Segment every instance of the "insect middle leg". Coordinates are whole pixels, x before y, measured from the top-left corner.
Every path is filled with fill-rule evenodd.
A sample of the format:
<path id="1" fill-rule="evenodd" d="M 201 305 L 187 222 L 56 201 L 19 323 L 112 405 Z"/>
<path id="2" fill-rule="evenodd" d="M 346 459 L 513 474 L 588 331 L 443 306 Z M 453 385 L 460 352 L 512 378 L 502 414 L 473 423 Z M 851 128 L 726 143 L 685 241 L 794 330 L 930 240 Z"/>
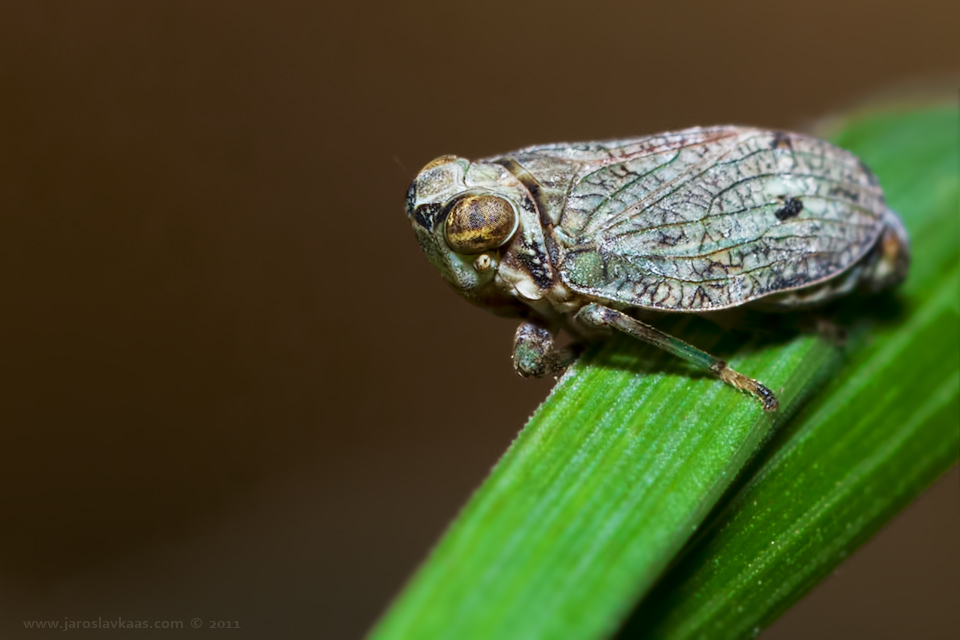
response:
<path id="1" fill-rule="evenodd" d="M 741 374 L 729 367 L 725 361 L 715 357 L 679 339 L 661 331 L 622 312 L 598 304 L 592 303 L 582 308 L 575 316 L 576 320 L 590 326 L 600 328 L 613 328 L 658 347 L 695 365 L 710 371 L 727 383 L 760 399 L 764 411 L 772 412 L 778 409 L 779 403 L 773 392 L 757 381 Z"/>
<path id="2" fill-rule="evenodd" d="M 582 350 L 581 344 L 573 344 L 559 349 L 554 346 L 554 340 L 552 332 L 544 326 L 530 321 L 525 321 L 519 326 L 515 335 L 513 353 L 513 363 L 516 370 L 522 377 L 539 377 L 560 374 L 571 364 L 575 361 Z"/>

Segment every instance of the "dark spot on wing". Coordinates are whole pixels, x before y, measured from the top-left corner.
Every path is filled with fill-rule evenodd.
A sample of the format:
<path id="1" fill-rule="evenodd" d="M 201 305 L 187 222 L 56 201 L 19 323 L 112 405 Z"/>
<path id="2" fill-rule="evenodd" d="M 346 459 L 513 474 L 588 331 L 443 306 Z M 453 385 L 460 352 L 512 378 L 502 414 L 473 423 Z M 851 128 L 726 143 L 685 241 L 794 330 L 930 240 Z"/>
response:
<path id="1" fill-rule="evenodd" d="M 835 185 L 828 190 L 828 195 L 836 197 L 839 196 L 844 198 L 853 202 L 858 202 L 860 197 L 859 193 L 850 189 L 849 189 L 842 185 Z"/>
<path id="2" fill-rule="evenodd" d="M 771 146 L 774 149 L 792 149 L 792 142 L 788 133 L 780 131 L 774 132 L 773 142 Z"/>
<path id="3" fill-rule="evenodd" d="M 791 197 L 786 200 L 784 206 L 775 212 L 775 216 L 780 220 L 783 221 L 796 216 L 803 210 L 803 204 L 799 199 Z"/>

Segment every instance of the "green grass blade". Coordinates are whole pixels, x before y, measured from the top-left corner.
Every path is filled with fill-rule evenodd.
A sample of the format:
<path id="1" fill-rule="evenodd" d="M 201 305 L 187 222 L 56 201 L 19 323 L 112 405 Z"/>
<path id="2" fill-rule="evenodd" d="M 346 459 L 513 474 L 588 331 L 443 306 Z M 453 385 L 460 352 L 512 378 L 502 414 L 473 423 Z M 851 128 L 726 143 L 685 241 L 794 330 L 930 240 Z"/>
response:
<path id="1" fill-rule="evenodd" d="M 826 389 L 765 449 L 765 456 L 753 465 L 759 469 L 711 524 L 708 534 L 698 541 L 636 612 L 622 636 L 650 638 L 747 638 L 776 618 L 958 459 L 960 448 L 960 293 L 958 125 L 960 114 L 954 108 L 909 114 L 879 116 L 850 123 L 837 142 L 859 154 L 878 172 L 892 205 L 901 211 L 913 239 L 914 265 L 903 295 L 902 321 L 871 330 L 870 343 L 852 355 Z"/>
<path id="2" fill-rule="evenodd" d="M 667 356 L 624 337 L 605 346 L 563 378 L 462 513 L 372 637 L 377 638 L 594 638 L 611 634 L 642 592 L 649 588 L 692 533 L 775 422 L 756 402 L 707 376 L 691 379 L 691 372 L 676 366 Z M 734 365 L 781 388 L 782 420 L 801 393 L 836 364 L 835 351 L 817 338 L 805 339 L 733 358 Z M 716 328 L 699 324 L 684 336 L 711 349 L 717 341 Z"/>
<path id="3" fill-rule="evenodd" d="M 610 635 L 681 550 L 759 446 L 829 377 L 837 383 L 843 360 L 837 350 L 819 338 L 806 336 L 783 342 L 763 344 L 721 331 L 697 319 L 684 318 L 662 326 L 688 341 L 730 361 L 735 368 L 777 390 L 782 409 L 776 416 L 763 415 L 755 401 L 637 341 L 620 338 L 590 352 L 559 382 L 374 631 L 373 638 L 596 638 Z M 872 332 L 857 331 L 846 351 L 853 357 L 878 345 Z M 937 280 L 944 286 L 944 273 L 918 263 L 911 282 Z M 949 241 L 929 233 L 931 250 L 947 252 L 957 235 L 955 230 Z M 910 168 L 901 168 L 922 181 L 924 166 Z M 920 163 L 938 161 L 938 155 L 930 152 Z M 941 201 L 935 196 L 924 196 L 931 207 Z M 908 398 L 902 398 L 903 410 L 912 415 Z M 847 365 L 842 369 L 848 377 L 857 373 Z M 867 131 L 862 144 L 873 139 Z M 904 211 L 917 203 L 904 202 Z"/>

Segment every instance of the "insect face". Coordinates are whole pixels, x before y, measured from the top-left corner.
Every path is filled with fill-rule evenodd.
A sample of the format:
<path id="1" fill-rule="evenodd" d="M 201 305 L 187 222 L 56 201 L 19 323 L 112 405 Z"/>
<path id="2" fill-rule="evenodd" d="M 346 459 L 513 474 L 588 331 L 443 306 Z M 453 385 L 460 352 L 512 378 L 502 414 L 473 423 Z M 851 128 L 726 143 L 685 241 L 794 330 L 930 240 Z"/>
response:
<path id="1" fill-rule="evenodd" d="M 497 180 L 501 168 L 492 169 L 487 165 L 477 165 L 456 156 L 441 156 L 424 167 L 410 186 L 407 195 L 407 213 L 420 244 L 430 261 L 452 287 L 469 300 L 485 306 L 512 307 L 513 303 L 494 284 L 500 257 L 500 250 L 516 233 L 519 227 L 519 215 L 508 193 Z"/>

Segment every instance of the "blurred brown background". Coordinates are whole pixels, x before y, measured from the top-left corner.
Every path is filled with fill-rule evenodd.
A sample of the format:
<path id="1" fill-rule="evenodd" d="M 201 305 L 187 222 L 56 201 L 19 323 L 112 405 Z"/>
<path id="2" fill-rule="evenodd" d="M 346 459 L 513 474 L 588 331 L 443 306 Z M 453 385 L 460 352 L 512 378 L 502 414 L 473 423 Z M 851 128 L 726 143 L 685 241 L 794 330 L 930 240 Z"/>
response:
<path id="1" fill-rule="evenodd" d="M 370 626 L 550 387 L 514 376 L 508 354 L 514 325 L 458 301 L 424 259 L 402 211 L 405 188 L 420 166 L 443 152 L 478 157 L 533 143 L 633 135 L 692 125 L 731 122 L 796 128 L 892 85 L 957 72 L 958 2 L 814 0 L 798 3 L 482 2 L 355 3 L 206 1 L 24 2 L 0 4 L 0 334 L 3 340 L 0 392 L 0 637 L 39 637 L 22 619 L 238 620 L 234 638 L 355 638 Z M 958 584 L 958 476 L 953 472 L 764 637 L 935 638 L 954 625 Z M 485 415 L 457 409 L 466 396 L 486 398 Z M 171 632 L 140 632 L 128 637 L 168 637 Z"/>

